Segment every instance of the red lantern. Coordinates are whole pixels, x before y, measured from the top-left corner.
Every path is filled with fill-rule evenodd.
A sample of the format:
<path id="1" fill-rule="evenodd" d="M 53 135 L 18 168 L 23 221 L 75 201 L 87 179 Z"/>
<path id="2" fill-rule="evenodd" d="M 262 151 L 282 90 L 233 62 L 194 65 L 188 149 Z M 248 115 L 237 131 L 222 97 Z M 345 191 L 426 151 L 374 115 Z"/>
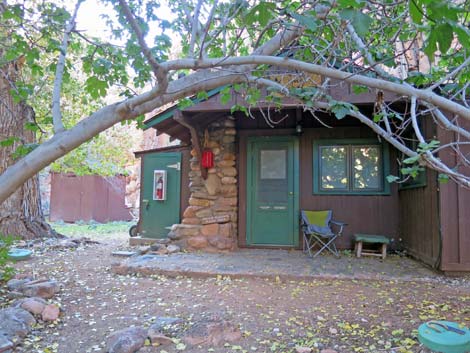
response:
<path id="1" fill-rule="evenodd" d="M 207 169 L 215 167 L 214 166 L 214 156 L 213 152 L 209 149 L 205 149 L 202 153 L 201 163 L 203 168 L 207 168 Z"/>
<path id="2" fill-rule="evenodd" d="M 214 166 L 214 155 L 212 151 L 209 147 L 209 134 L 208 129 L 205 129 L 204 134 L 204 149 L 202 153 L 201 160 L 201 165 L 202 167 L 207 169 L 215 167 Z"/>

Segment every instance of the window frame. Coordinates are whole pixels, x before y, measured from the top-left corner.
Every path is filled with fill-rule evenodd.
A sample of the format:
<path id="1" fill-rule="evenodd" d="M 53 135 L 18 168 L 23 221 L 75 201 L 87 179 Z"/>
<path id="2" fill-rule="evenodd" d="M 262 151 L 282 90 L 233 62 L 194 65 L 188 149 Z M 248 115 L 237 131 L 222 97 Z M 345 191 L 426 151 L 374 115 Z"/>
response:
<path id="1" fill-rule="evenodd" d="M 386 181 L 386 176 L 390 174 L 390 153 L 388 143 L 383 143 L 376 140 L 378 139 L 321 139 L 313 142 L 313 194 L 322 195 L 390 195 L 390 184 Z M 352 160 L 353 147 L 370 147 L 375 146 L 380 147 L 380 161 L 381 185 L 380 189 L 354 189 L 354 183 L 353 172 L 354 168 Z M 322 189 L 320 184 L 321 180 L 321 151 L 322 147 L 342 147 L 346 146 L 346 157 L 347 169 L 348 185 L 347 189 Z"/>

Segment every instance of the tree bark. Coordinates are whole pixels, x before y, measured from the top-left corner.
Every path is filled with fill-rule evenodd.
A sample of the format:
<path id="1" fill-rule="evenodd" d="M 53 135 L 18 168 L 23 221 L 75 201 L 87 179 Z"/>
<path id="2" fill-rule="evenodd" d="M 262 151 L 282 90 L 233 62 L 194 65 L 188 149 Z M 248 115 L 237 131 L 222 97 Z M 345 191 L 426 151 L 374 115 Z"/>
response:
<path id="1" fill-rule="evenodd" d="M 0 204 L 0 235 L 11 235 L 25 239 L 56 236 L 57 234 L 45 220 L 41 206 L 38 174 L 29 179 L 4 202 Z M 35 142 L 35 133 L 25 128 L 25 123 L 34 121 L 34 112 L 32 108 L 23 102 L 15 103 L 10 93 L 18 73 L 19 63 L 14 62 L 9 64 L 0 70 L 0 142 L 13 137 L 19 139 L 11 145 L 0 147 L 0 175 L 9 166 L 15 163 L 12 153 L 21 145 Z"/>

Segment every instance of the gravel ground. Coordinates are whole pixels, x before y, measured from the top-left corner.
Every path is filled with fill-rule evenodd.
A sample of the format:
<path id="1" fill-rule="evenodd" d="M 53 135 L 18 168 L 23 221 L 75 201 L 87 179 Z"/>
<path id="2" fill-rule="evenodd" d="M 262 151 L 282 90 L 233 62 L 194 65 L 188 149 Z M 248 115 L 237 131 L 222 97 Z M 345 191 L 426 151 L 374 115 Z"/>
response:
<path id="1" fill-rule="evenodd" d="M 125 247 L 127 240 L 124 232 L 98 237 L 102 244 L 82 246 L 74 250 L 49 250 L 36 254 L 31 260 L 15 264 L 19 273 L 54 279 L 61 283 L 62 291 L 51 301 L 59 303 L 63 312 L 59 321 L 49 325 L 39 324 L 15 352 L 56 352 L 71 353 L 104 352 L 106 337 L 114 331 L 135 325 L 149 326 L 158 316 L 182 317 L 187 327 L 208 313 L 221 313 L 240 327 L 244 337 L 238 342 L 218 347 L 178 347 L 182 352 L 295 352 L 295 346 L 311 347 L 315 353 L 322 348 L 335 349 L 338 353 L 361 352 L 425 352 L 416 341 L 416 330 L 421 322 L 432 319 L 446 319 L 470 325 L 470 290 L 465 280 L 402 281 L 398 280 L 296 280 L 242 278 L 234 279 L 229 277 L 199 278 L 154 276 L 144 277 L 114 275 L 110 269 L 112 264 L 120 259 L 111 256 L 111 251 Z M 139 352 L 176 352 L 176 345 L 160 347 L 145 347 Z"/>

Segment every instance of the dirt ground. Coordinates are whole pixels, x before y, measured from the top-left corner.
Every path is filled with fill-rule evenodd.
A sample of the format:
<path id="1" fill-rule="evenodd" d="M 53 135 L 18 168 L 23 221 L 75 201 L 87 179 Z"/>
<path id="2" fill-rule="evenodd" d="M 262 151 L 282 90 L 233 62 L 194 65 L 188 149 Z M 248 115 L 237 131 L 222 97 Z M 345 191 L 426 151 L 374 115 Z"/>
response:
<path id="1" fill-rule="evenodd" d="M 136 325 L 148 326 L 159 316 L 181 317 L 188 326 L 206 313 L 223 313 L 241 328 L 244 337 L 238 342 L 219 347 L 186 347 L 178 345 L 180 352 L 295 352 L 295 346 L 313 347 L 313 353 L 330 347 L 340 353 L 359 352 L 425 352 L 416 341 L 416 330 L 421 322 L 432 319 L 446 319 L 470 325 L 470 288 L 458 283 L 421 282 L 334 280 L 293 281 L 218 278 L 198 279 L 192 278 L 140 277 L 115 275 L 110 270 L 111 264 L 119 260 L 110 253 L 126 243 L 126 235 L 120 233 L 100 238 L 101 244 L 82 247 L 75 250 L 50 250 L 27 261 L 15 264 L 20 273 L 34 274 L 36 278 L 52 278 L 61 283 L 62 291 L 51 301 L 59 303 L 63 312 L 59 321 L 50 325 L 38 325 L 16 352 L 73 353 L 104 352 L 106 337 L 114 331 Z M 176 345 L 160 347 L 144 347 L 141 352 L 176 353 Z"/>

